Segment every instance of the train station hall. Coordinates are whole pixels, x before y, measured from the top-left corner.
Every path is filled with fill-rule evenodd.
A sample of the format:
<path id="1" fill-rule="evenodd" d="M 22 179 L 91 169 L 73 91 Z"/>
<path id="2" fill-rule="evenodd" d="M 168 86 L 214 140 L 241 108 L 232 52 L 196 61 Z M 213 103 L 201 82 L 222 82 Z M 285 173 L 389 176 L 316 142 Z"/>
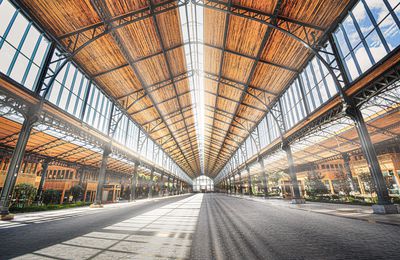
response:
<path id="1" fill-rule="evenodd" d="M 0 0 L 0 259 L 161 259 L 201 260 L 302 259 L 400 259 L 400 36 L 400 0 Z"/>

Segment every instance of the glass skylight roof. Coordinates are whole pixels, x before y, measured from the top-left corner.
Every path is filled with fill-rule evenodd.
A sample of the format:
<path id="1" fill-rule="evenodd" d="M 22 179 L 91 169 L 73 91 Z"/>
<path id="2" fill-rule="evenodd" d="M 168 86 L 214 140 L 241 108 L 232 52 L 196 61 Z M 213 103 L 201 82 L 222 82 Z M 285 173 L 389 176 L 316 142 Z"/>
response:
<path id="1" fill-rule="evenodd" d="M 195 126 L 199 149 L 199 157 L 201 172 L 202 176 L 204 173 L 204 119 L 205 117 L 204 112 L 205 108 L 204 99 L 204 80 L 200 73 L 203 69 L 203 53 L 204 55 L 203 46 L 203 8 L 195 5 L 189 2 L 189 5 L 181 6 L 179 9 L 181 24 L 182 35 L 185 46 L 184 44 L 186 62 L 188 70 L 193 72 L 193 77 L 190 78 L 190 86 L 192 102 L 194 104 Z"/>

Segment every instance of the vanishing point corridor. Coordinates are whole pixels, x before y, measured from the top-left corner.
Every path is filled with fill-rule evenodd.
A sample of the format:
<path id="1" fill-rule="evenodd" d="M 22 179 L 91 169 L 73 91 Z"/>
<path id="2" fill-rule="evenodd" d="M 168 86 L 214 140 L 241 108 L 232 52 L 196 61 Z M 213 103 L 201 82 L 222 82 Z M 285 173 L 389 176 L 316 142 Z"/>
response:
<path id="1" fill-rule="evenodd" d="M 400 0 L 0 0 L 0 259 L 49 259 L 64 260 L 87 259 L 202 259 L 206 260 L 301 259 L 372 259 L 400 259 Z"/>
<path id="2" fill-rule="evenodd" d="M 0 253 L 2 259 L 14 258 L 21 259 L 399 259 L 400 255 L 397 245 L 400 231 L 400 227 L 328 215 L 290 208 L 277 201 L 260 201 L 220 194 L 196 194 L 144 202 L 99 210 L 72 212 L 67 216 L 59 214 L 50 218 L 43 214 L 12 223 L 16 225 L 0 226 L 0 233 L 3 237 Z"/>

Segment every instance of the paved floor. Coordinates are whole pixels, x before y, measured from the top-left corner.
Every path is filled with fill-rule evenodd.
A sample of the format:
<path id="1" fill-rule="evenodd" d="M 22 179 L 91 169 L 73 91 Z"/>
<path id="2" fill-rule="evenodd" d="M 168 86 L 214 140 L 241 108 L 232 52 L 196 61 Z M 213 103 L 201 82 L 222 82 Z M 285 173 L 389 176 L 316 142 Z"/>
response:
<path id="1" fill-rule="evenodd" d="M 236 198 L 222 194 L 207 194 L 204 198 L 200 213 L 198 226 L 193 238 L 191 253 L 191 259 L 400 259 L 400 227 L 322 214 L 250 200 Z"/>
<path id="2" fill-rule="evenodd" d="M 222 194 L 199 194 L 192 196 L 184 196 L 118 205 L 111 205 L 103 209 L 77 209 L 57 212 L 37 213 L 18 215 L 15 222 L 0 225 L 0 259 L 9 259 L 15 257 L 19 259 L 238 259 L 400 259 L 400 251 L 398 245 L 400 238 L 400 227 L 363 221 L 290 208 L 277 203 L 268 203 L 251 199 L 242 199 Z"/>
<path id="3" fill-rule="evenodd" d="M 381 223 L 395 225 L 400 225 L 400 214 L 388 214 L 384 215 L 378 214 L 374 214 L 371 206 L 356 205 L 342 204 L 328 203 L 316 202 L 309 202 L 308 200 L 306 204 L 292 204 L 287 200 L 272 198 L 265 199 L 261 197 L 254 197 L 235 195 L 229 195 L 237 198 L 256 201 L 267 204 L 273 206 L 278 206 L 301 210 L 330 215 L 355 219 L 366 221 L 373 223 Z"/>
<path id="4" fill-rule="evenodd" d="M 185 195 L 160 199 L 144 200 L 131 203 L 107 205 L 104 209 L 73 209 L 48 212 L 42 212 L 17 215 L 14 222 L 0 222 L 0 259 L 9 259 L 15 257 L 23 259 L 89 259 L 95 257 L 99 259 L 111 259 L 109 247 L 120 241 L 129 240 L 136 234 L 133 225 L 146 224 L 160 226 L 164 218 L 171 218 L 176 213 L 180 213 L 185 205 L 192 205 L 187 200 L 195 197 Z M 149 232 L 144 228 L 138 228 L 141 235 L 150 237 L 154 234 L 158 236 L 158 232 Z M 137 242 L 147 246 L 152 243 L 143 243 L 144 238 Z M 125 259 L 132 259 L 135 254 L 130 254 L 126 252 L 129 257 Z M 118 259 L 118 253 L 111 250 L 117 256 L 113 259 Z M 197 212 L 201 206 L 197 202 Z M 143 256 L 135 259 L 145 259 Z M 198 219 L 193 219 L 195 224 Z M 128 227 L 130 222 L 133 227 Z M 152 256 L 147 258 L 154 259 Z"/>

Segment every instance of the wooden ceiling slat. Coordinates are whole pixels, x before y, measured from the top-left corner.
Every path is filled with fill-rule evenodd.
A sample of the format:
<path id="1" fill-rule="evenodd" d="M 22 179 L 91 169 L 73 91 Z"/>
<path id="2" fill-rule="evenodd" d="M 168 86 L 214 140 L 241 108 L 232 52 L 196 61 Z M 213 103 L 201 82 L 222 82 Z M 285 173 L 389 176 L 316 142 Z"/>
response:
<path id="1" fill-rule="evenodd" d="M 179 13 L 177 9 L 175 9 L 158 15 L 156 16 L 157 22 L 159 26 L 161 37 L 163 40 L 164 46 L 165 48 L 169 48 L 179 44 L 182 43 L 181 27 L 181 23 Z"/>
<path id="2" fill-rule="evenodd" d="M 154 24 L 152 19 L 148 18 L 121 28 L 116 31 L 120 37 L 122 42 L 127 48 L 133 60 L 138 60 L 142 57 L 148 56 L 154 53 L 162 51 L 161 50 L 160 40 L 158 39 Z"/>
<path id="3" fill-rule="evenodd" d="M 134 120 L 153 130 L 151 136 L 157 139 L 163 136 L 179 135 L 179 141 L 184 143 L 183 150 L 170 153 L 184 165 L 186 154 L 194 168 L 199 163 L 191 160 L 198 160 L 196 133 L 193 126 L 195 122 L 190 91 L 189 78 L 175 82 L 175 89 L 169 73 L 174 77 L 187 73 L 187 67 L 182 39 L 180 15 L 177 8 L 151 18 L 132 23 L 116 30 L 115 34 L 125 48 L 118 45 L 114 38 L 108 35 L 91 44 L 89 48 L 85 48 L 75 57 L 75 61 L 90 75 L 96 75 L 95 82 L 113 97 L 129 96 L 118 101 L 126 107 L 135 100 L 128 94 L 144 89 L 140 82 L 148 86 L 164 81 L 164 87 L 150 87 L 149 96 L 143 97 L 127 109 Z M 206 130 L 206 134 L 212 138 L 212 131 L 230 131 L 224 140 L 215 136 L 224 146 L 221 150 L 222 160 L 211 154 L 210 149 L 219 149 L 211 142 L 206 142 L 206 155 L 211 162 L 206 162 L 206 171 L 213 175 L 217 174 L 218 166 L 213 173 L 209 171 L 216 162 L 220 165 L 228 158 L 233 149 L 226 146 L 233 145 L 228 139 L 236 135 L 244 138 L 248 133 L 241 128 L 235 120 L 250 128 L 262 117 L 264 108 L 255 108 L 261 105 L 253 97 L 242 93 L 241 88 L 246 89 L 250 92 L 265 95 L 268 102 L 276 97 L 294 77 L 311 54 L 299 43 L 273 29 L 260 58 L 261 62 L 254 67 L 255 58 L 268 26 L 264 24 L 232 14 L 227 19 L 227 13 L 203 8 L 204 26 L 204 60 L 204 70 L 212 74 L 222 76 L 220 85 L 211 79 L 204 79 L 205 103 L 208 108 L 215 106 L 215 110 L 207 110 L 205 121 L 213 127 Z M 90 0 L 53 1 L 41 0 L 23 0 L 24 4 L 46 30 L 57 37 L 82 29 L 95 24 L 100 26 L 101 20 Z M 295 20 L 309 25 L 314 28 L 328 28 L 346 7 L 349 1 L 321 0 L 283 0 L 279 10 L 278 21 Z M 105 5 L 112 18 L 138 10 L 149 7 L 149 1 L 105 0 Z M 234 6 L 263 13 L 272 16 L 279 0 L 231 0 Z M 61 145 L 48 150 L 52 153 L 60 152 L 67 146 Z M 154 129 L 153 124 L 163 116 L 165 121 Z M 36 140 L 31 143 L 37 145 L 42 141 L 43 135 L 38 134 Z M 93 154 L 93 158 L 87 161 L 93 164 L 98 163 L 97 155 Z M 128 65 L 128 61 L 135 63 L 137 75 Z M 304 31 L 298 30 L 295 35 L 305 39 Z M 226 78 L 235 81 L 234 87 L 227 85 Z M 228 28 L 226 42 L 224 47 L 224 27 Z M 315 37 L 321 37 L 322 31 L 317 29 Z M 163 54 L 162 45 L 167 49 L 174 47 Z M 156 0 L 152 4 L 158 4 L 164 0 Z M 77 160 L 83 160 L 75 155 L 70 155 Z M 13 133 L 4 129 L 4 135 Z M 66 46 L 68 43 L 65 39 L 61 42 Z M 297 25 L 290 23 L 292 30 Z M 232 122 L 230 128 L 225 121 Z M 174 129 L 175 133 L 171 133 L 168 128 Z M 254 75 L 248 79 L 254 68 Z M 222 58 L 223 48 L 227 48 Z M 159 27 L 159 36 L 155 24 Z M 187 132 L 182 128 L 191 128 Z M 229 20 L 229 27 L 224 23 Z M 226 116 L 220 113 L 226 111 Z M 250 86 L 245 86 L 248 81 Z"/>
<path id="4" fill-rule="evenodd" d="M 267 26 L 254 21 L 249 20 L 245 18 L 231 16 L 230 19 L 226 49 L 231 50 L 251 56 L 255 57 L 257 53 L 261 43 L 263 36 L 267 30 Z"/>

